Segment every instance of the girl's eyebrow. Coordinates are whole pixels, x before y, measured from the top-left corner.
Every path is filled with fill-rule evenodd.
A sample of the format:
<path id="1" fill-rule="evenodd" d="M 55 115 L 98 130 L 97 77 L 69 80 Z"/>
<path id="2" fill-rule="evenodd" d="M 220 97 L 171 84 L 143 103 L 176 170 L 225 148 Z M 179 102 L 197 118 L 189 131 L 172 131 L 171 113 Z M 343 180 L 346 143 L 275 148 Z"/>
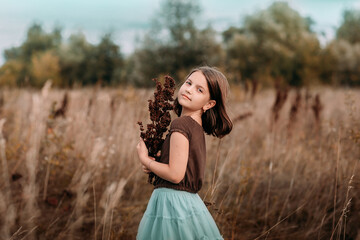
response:
<path id="1" fill-rule="evenodd" d="M 206 89 L 202 86 L 197 84 L 196 86 L 201 88 L 205 90 Z M 186 79 L 189 80 L 191 82 L 193 82 L 190 78 Z"/>

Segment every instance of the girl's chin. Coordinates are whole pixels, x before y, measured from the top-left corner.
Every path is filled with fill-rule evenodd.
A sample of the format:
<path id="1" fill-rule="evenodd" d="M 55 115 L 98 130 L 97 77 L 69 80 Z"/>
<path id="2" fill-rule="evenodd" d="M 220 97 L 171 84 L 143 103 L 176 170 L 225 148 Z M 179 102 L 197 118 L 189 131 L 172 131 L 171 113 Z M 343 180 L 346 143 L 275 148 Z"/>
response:
<path id="1" fill-rule="evenodd" d="M 178 101 L 181 106 L 187 105 L 185 99 L 181 98 L 179 98 Z"/>

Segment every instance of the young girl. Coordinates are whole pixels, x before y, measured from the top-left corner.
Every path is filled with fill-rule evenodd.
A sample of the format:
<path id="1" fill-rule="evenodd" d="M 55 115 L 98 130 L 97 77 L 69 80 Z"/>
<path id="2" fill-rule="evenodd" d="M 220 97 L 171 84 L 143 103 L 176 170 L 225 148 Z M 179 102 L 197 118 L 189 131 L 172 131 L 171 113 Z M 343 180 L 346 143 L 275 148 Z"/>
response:
<path id="1" fill-rule="evenodd" d="M 172 121 L 169 132 L 164 141 L 159 162 L 148 156 L 148 151 L 142 138 L 137 146 L 138 155 L 145 173 L 155 173 L 154 190 L 138 229 L 137 240 L 171 240 L 182 239 L 186 240 L 205 239 L 223 239 L 210 213 L 197 193 L 203 185 L 206 158 L 205 133 L 221 138 L 230 133 L 232 129 L 232 123 L 226 112 L 225 105 L 226 96 L 228 91 L 228 83 L 226 77 L 219 71 L 214 68 L 204 66 L 192 70 L 179 90 L 178 95 L 174 102 L 175 112 L 179 117 Z"/>

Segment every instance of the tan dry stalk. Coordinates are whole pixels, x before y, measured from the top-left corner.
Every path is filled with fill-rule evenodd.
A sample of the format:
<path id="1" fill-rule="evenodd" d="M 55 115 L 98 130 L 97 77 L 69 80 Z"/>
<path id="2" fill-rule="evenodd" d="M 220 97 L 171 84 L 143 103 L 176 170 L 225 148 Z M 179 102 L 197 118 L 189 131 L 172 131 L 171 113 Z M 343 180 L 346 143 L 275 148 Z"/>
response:
<path id="1" fill-rule="evenodd" d="M 269 177 L 267 191 L 265 207 L 265 218 L 264 231 L 267 227 L 268 219 L 269 210 L 270 198 L 270 190 L 272 185 L 273 171 L 273 162 L 271 161 L 269 165 Z"/>
<path id="2" fill-rule="evenodd" d="M 48 160 L 47 163 L 46 173 L 44 181 L 43 199 L 44 200 L 46 200 L 47 196 L 47 191 L 49 178 L 50 174 L 51 162 L 51 157 L 50 159 L 46 159 Z"/>
<path id="3" fill-rule="evenodd" d="M 289 188 L 288 193 L 286 196 L 283 206 L 280 211 L 279 216 L 277 221 L 279 222 L 282 217 L 283 213 L 285 208 L 288 203 L 290 196 L 292 192 L 294 183 L 297 170 L 298 166 L 299 158 L 300 148 L 298 148 L 295 157 L 296 158 L 295 163 L 293 170 L 292 178 L 291 179 Z"/>
<path id="4" fill-rule="evenodd" d="M 2 220 L 2 226 L 0 229 L 0 238 L 6 239 L 10 237 L 10 230 L 15 223 L 16 217 L 16 210 L 12 201 L 12 192 L 11 190 L 9 173 L 7 160 L 5 150 L 6 152 L 6 141 L 3 135 L 3 127 L 6 120 L 4 118 L 0 120 L 0 152 L 2 171 L 2 178 L 3 176 L 2 184 L 5 188 L 3 189 L 4 193 L 0 192 L 0 215 L 4 216 Z"/>
<path id="5" fill-rule="evenodd" d="M 97 220 L 96 207 L 97 209 L 96 200 L 95 184 L 94 180 L 92 183 L 93 185 L 93 191 L 94 207 L 94 230 L 95 228 L 94 235 L 94 240 L 98 239 L 97 238 L 96 236 L 97 236 L 96 234 L 97 230 L 96 232 L 97 226 Z"/>
<path id="6" fill-rule="evenodd" d="M 215 188 L 215 181 L 217 169 L 218 163 L 220 156 L 220 148 L 222 140 L 223 139 L 219 139 L 218 142 L 218 144 L 216 156 L 216 160 L 213 173 L 211 189 L 212 189 L 211 192 L 211 196 L 215 195 L 214 194 Z"/>
<path id="7" fill-rule="evenodd" d="M 260 238 L 265 235 L 267 235 L 267 237 L 274 228 L 275 228 L 281 223 L 287 219 L 295 213 L 303 208 L 306 204 L 307 203 L 304 203 L 296 209 L 285 217 L 279 221 L 274 225 L 266 231 L 264 232 L 253 240 L 256 240 Z"/>
<path id="8" fill-rule="evenodd" d="M 28 179 L 27 184 L 23 187 L 24 199 L 25 207 L 23 212 L 22 219 L 28 227 L 32 229 L 28 234 L 28 239 L 35 239 L 35 234 L 34 230 L 38 227 L 34 226 L 37 218 L 40 214 L 40 211 L 37 205 L 38 187 L 36 183 L 36 178 L 38 170 L 39 156 L 40 146 L 45 132 L 46 126 L 45 122 L 49 108 L 49 104 L 47 104 L 47 99 L 51 85 L 51 81 L 47 81 L 41 91 L 41 95 L 35 94 L 32 97 L 32 108 L 30 116 L 30 135 L 29 148 L 26 154 L 25 163 L 27 170 L 28 175 Z"/>
<path id="9" fill-rule="evenodd" d="M 94 145 L 88 160 L 85 164 L 83 168 L 78 168 L 74 175 L 72 180 L 71 187 L 76 193 L 76 197 L 75 201 L 74 212 L 73 211 L 74 218 L 73 222 L 69 225 L 70 221 L 66 224 L 70 226 L 65 230 L 65 234 L 68 230 L 71 238 L 72 238 L 77 230 L 83 226 L 84 214 L 84 209 L 90 197 L 90 195 L 87 191 L 89 187 L 91 180 L 94 181 L 94 178 L 96 175 L 97 168 L 100 162 L 99 159 L 102 152 L 105 146 L 105 142 L 100 138 L 96 138 L 94 144 Z"/>
<path id="10" fill-rule="evenodd" d="M 108 239 L 109 237 L 111 232 L 112 224 L 112 213 L 109 220 L 109 213 L 113 211 L 113 210 L 117 205 L 123 193 L 124 186 L 126 185 L 127 181 L 126 179 L 120 179 L 120 181 L 118 182 L 114 182 L 107 187 L 102 196 L 100 201 L 100 205 L 104 210 L 104 214 L 102 220 L 103 224 L 102 239 L 105 239 L 106 226 L 109 225 L 108 235 Z"/>
<path id="11" fill-rule="evenodd" d="M 20 231 L 21 233 L 22 226 L 18 227 L 20 228 L 7 240 L 12 240 L 19 235 Z"/>
<path id="12" fill-rule="evenodd" d="M 344 221 L 345 223 L 344 217 L 346 220 L 346 214 L 351 204 L 352 198 L 349 199 L 349 193 L 352 188 L 353 188 L 351 185 L 353 181 L 353 179 L 355 175 L 352 175 L 348 183 L 348 185 L 346 197 L 343 209 L 342 208 L 342 213 L 336 225 L 333 229 L 332 234 L 330 238 L 330 240 L 332 240 L 336 231 L 337 228 L 340 228 L 338 232 L 339 236 L 341 233 L 341 225 L 343 222 Z M 346 229 L 346 224 L 344 227 L 344 233 Z M 344 238 L 345 240 L 345 235 Z"/>
<path id="13" fill-rule="evenodd" d="M 75 201 L 74 210 L 72 214 L 70 215 L 74 216 L 74 218 L 69 226 L 71 218 L 70 216 L 69 220 L 67 224 L 68 226 L 64 233 L 69 232 L 69 236 L 72 238 L 77 230 L 82 227 L 83 223 L 84 216 L 83 215 L 83 210 L 86 205 L 89 198 L 90 197 L 88 193 L 86 193 L 88 186 L 88 182 L 89 182 L 91 178 L 91 174 L 90 172 L 86 172 L 80 176 L 80 180 L 78 184 L 75 189 L 76 189 L 76 197 Z"/>
<path id="14" fill-rule="evenodd" d="M 341 143 L 340 139 L 341 133 L 341 127 L 339 130 L 337 142 L 337 152 L 336 163 L 334 171 L 334 194 L 333 209 L 334 207 L 333 214 L 333 218 L 332 229 L 334 232 L 335 224 L 336 206 L 337 198 L 338 173 L 339 162 L 341 149 Z"/>

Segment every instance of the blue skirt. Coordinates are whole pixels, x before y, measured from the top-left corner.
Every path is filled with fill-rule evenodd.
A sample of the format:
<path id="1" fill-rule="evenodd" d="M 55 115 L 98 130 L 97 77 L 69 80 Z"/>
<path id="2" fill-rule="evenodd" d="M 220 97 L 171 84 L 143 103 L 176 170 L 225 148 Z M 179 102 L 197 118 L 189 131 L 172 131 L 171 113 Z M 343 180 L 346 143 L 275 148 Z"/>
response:
<path id="1" fill-rule="evenodd" d="M 198 194 L 166 188 L 158 188 L 153 191 L 145 212 L 138 229 L 137 240 L 189 240 L 222 240 L 223 238 L 220 233 L 213 218 L 207 208 Z"/>

